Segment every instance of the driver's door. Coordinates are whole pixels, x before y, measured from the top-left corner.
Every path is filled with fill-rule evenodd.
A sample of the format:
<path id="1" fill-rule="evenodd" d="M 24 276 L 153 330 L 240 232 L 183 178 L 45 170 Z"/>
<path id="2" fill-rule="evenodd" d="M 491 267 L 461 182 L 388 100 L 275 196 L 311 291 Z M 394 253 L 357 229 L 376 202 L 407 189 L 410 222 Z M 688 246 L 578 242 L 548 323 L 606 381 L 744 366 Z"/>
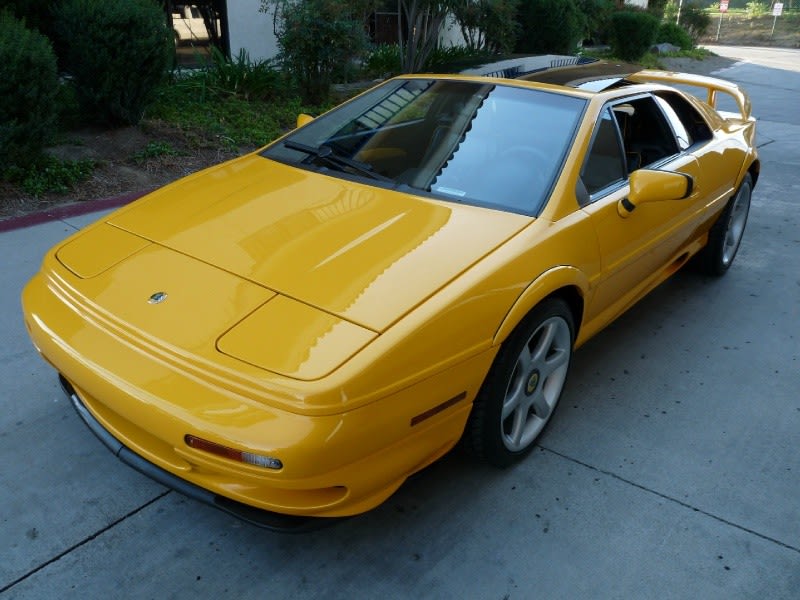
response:
<path id="1" fill-rule="evenodd" d="M 587 319 L 601 326 L 614 318 L 680 265 L 677 261 L 681 249 L 692 236 L 693 216 L 698 214 L 700 198 L 698 190 L 685 199 L 641 204 L 627 216 L 621 215 L 617 204 L 629 194 L 628 175 L 637 169 L 644 168 L 683 172 L 698 180 L 700 173 L 698 162 L 690 152 L 681 151 L 669 125 L 652 96 L 644 95 L 610 105 L 604 111 L 596 127 L 590 151 L 582 171 L 582 179 L 586 187 L 588 202 L 583 208 L 594 228 L 601 257 L 601 271 L 597 280 L 591 306 L 587 307 Z"/>

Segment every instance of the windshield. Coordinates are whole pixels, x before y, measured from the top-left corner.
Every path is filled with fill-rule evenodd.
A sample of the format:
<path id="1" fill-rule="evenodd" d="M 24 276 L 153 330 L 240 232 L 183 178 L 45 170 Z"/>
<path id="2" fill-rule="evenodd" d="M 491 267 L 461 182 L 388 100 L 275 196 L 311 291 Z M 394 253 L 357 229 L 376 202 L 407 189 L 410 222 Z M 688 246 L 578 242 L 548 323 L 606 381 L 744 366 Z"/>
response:
<path id="1" fill-rule="evenodd" d="M 533 215 L 538 214 L 559 173 L 586 102 L 582 99 L 556 93 L 478 82 L 424 79 L 395 79 L 370 91 L 320 118 L 266 149 L 262 156 L 291 164 L 322 170 L 329 174 L 371 179 L 377 185 L 434 196 L 443 199 Z"/>

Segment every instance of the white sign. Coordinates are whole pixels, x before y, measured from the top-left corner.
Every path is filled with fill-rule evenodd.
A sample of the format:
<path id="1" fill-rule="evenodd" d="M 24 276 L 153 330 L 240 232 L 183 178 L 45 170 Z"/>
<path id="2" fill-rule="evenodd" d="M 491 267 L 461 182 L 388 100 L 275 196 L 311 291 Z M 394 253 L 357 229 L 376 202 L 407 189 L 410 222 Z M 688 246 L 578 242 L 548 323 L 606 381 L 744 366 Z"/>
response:
<path id="1" fill-rule="evenodd" d="M 783 3 L 775 3 L 773 6 L 773 10 L 772 12 L 773 16 L 777 17 L 782 15 L 783 5 Z"/>

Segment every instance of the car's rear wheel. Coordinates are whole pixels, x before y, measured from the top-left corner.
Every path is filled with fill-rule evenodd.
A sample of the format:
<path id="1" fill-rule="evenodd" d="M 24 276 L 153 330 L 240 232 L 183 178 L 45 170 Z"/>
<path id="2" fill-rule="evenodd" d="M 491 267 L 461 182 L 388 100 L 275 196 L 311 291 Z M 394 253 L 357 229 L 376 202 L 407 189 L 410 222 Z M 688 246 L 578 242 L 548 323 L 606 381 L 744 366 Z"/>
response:
<path id="1" fill-rule="evenodd" d="M 470 453 L 491 464 L 502 467 L 510 465 L 528 453 L 553 414 L 565 384 L 571 358 L 574 335 L 573 317 L 569 307 L 560 299 L 550 298 L 535 307 L 520 323 L 503 344 L 475 401 L 464 435 L 464 443 Z"/>
<path id="2" fill-rule="evenodd" d="M 736 194 L 731 198 L 717 221 L 711 228 L 707 245 L 698 256 L 699 264 L 702 270 L 709 275 L 720 276 L 726 272 L 732 264 L 741 243 L 748 218 L 751 200 L 752 186 L 752 179 L 748 173 L 744 178 Z"/>

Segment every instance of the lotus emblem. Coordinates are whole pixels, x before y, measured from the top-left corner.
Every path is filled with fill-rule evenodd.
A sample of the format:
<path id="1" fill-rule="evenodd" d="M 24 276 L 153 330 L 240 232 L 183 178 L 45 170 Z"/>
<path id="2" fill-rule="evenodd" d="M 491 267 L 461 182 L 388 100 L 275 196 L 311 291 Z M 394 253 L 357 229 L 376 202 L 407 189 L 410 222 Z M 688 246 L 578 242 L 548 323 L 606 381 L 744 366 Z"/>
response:
<path id="1" fill-rule="evenodd" d="M 163 302 L 168 297 L 167 293 L 163 292 L 157 292 L 149 296 L 148 303 L 153 304 L 158 304 Z"/>
<path id="2" fill-rule="evenodd" d="M 531 395 L 537 388 L 539 382 L 540 376 L 539 372 L 535 370 L 531 374 L 526 387 L 526 391 L 527 395 Z"/>

